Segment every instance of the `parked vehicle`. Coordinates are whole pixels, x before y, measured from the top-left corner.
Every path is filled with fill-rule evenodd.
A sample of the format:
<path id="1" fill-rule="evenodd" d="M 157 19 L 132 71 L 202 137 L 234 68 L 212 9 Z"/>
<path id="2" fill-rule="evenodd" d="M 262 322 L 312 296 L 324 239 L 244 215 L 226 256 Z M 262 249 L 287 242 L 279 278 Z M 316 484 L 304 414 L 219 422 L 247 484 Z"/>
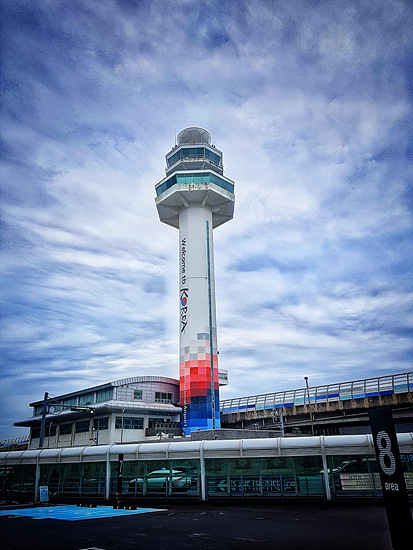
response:
<path id="1" fill-rule="evenodd" d="M 377 461 L 374 459 L 364 459 L 345 461 L 332 470 L 335 490 L 371 490 L 375 487 L 380 488 L 380 482 Z"/>
<path id="2" fill-rule="evenodd" d="M 146 482 L 146 492 L 165 491 L 167 484 L 172 483 L 172 490 L 185 491 L 197 484 L 197 477 L 196 470 L 189 467 L 182 467 L 170 470 L 164 468 L 150 472 L 146 477 L 146 481 L 144 478 L 138 478 L 134 479 L 129 482 L 129 492 L 135 492 L 135 488 L 141 492 L 145 488 L 145 480 Z"/>

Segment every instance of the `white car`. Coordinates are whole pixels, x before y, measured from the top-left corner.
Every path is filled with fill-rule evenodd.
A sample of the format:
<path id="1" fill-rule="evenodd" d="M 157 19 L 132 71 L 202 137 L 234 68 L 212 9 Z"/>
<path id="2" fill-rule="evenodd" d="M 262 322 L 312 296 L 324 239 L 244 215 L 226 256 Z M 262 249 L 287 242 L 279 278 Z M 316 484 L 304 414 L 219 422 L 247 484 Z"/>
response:
<path id="1" fill-rule="evenodd" d="M 157 491 L 166 491 L 166 484 L 172 483 L 172 489 L 179 490 L 186 490 L 197 484 L 196 470 L 186 467 L 170 470 L 163 468 L 162 469 L 153 471 L 147 475 L 146 482 L 147 482 L 146 489 L 148 492 Z M 138 478 L 130 481 L 129 484 L 129 492 L 135 492 L 135 485 L 139 491 L 144 488 L 144 478 Z"/>

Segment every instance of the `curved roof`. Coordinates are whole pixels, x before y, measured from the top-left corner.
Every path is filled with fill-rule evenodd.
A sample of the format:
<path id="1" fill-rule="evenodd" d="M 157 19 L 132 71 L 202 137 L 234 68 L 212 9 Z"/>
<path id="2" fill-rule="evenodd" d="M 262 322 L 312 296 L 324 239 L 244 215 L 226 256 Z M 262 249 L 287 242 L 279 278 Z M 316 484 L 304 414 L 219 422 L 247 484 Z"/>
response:
<path id="1" fill-rule="evenodd" d="M 72 392 L 55 396 L 52 399 L 49 395 L 50 400 L 55 402 L 72 397 L 79 396 L 86 393 L 119 386 L 136 383 L 148 383 L 152 382 L 167 383 L 175 385 L 179 385 L 179 380 L 167 377 L 157 376 L 135 376 L 109 382 L 95 386 L 85 388 Z M 43 404 L 43 399 L 29 403 L 30 408 L 31 407 L 39 406 Z"/>
<path id="2" fill-rule="evenodd" d="M 211 144 L 211 137 L 210 133 L 206 130 L 202 128 L 198 127 L 190 127 L 183 130 L 178 134 L 177 139 L 177 144 L 179 145 L 187 143 L 189 144 L 192 143 L 192 144 L 205 143 L 209 145 Z"/>
<path id="3" fill-rule="evenodd" d="M 230 440 L 179 441 L 121 444 L 53 449 L 40 449 L 36 450 L 0 452 L 0 464 L 34 463 L 38 460 L 43 463 L 88 461 L 93 455 L 93 460 L 115 460 L 120 453 L 124 454 L 125 460 L 164 460 L 170 458 L 182 459 L 191 458 L 232 458 L 292 456 L 331 455 L 356 455 L 365 454 L 374 455 L 374 446 L 371 433 L 340 436 L 319 436 Z M 398 433 L 397 438 L 401 453 L 411 453 L 413 449 L 413 433 Z"/>
<path id="4" fill-rule="evenodd" d="M 120 386 L 122 385 L 142 382 L 158 382 L 175 384 L 175 385 L 179 384 L 179 380 L 167 377 L 157 376 L 137 376 L 135 377 L 126 378 L 115 381 L 110 382 L 110 385 L 115 386 Z"/>

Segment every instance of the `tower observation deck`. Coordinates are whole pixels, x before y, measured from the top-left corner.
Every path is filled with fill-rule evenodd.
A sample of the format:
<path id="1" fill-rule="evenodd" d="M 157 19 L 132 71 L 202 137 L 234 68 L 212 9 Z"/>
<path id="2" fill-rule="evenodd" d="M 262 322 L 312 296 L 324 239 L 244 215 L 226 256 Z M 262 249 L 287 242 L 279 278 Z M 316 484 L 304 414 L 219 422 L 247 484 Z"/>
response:
<path id="1" fill-rule="evenodd" d="M 234 182 L 223 175 L 223 154 L 211 144 L 211 136 L 206 130 L 196 127 L 183 129 L 177 136 L 177 143 L 166 155 L 166 176 L 155 187 L 157 212 L 162 222 L 179 229 L 179 312 L 180 334 L 180 404 L 183 410 L 182 424 L 186 435 L 195 430 L 220 428 L 215 291 L 213 244 L 213 229 L 232 219 L 234 210 Z"/>

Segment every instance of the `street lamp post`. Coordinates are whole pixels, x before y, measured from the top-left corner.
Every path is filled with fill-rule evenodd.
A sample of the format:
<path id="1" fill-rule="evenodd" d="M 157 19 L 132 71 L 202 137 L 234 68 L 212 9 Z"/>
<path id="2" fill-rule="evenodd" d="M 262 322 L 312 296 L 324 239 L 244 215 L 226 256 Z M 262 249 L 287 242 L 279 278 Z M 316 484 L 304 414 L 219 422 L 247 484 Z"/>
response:
<path id="1" fill-rule="evenodd" d="M 120 442 L 122 445 L 123 441 L 123 437 L 124 421 L 124 416 L 125 410 L 123 407 L 122 411 L 121 422 L 121 440 Z"/>
<path id="2" fill-rule="evenodd" d="M 38 447 L 42 449 L 46 433 L 46 418 L 49 413 L 53 414 L 56 406 L 60 407 L 60 409 L 69 409 L 73 411 L 82 410 L 87 411 L 91 414 L 95 413 L 94 412 L 94 407 L 86 406 L 75 406 L 65 405 L 54 399 L 49 397 L 49 393 L 45 391 L 42 409 L 41 422 L 40 428 L 39 443 Z M 48 448 L 50 443 L 50 434 L 52 421 L 50 421 L 49 428 L 49 437 Z"/>
<path id="3" fill-rule="evenodd" d="M 48 436 L 48 448 L 50 447 L 51 431 L 53 423 L 53 421 L 50 421 L 49 425 Z"/>
<path id="4" fill-rule="evenodd" d="M 281 437 L 284 437 L 284 425 L 282 411 L 276 412 L 274 408 L 271 412 L 272 419 L 272 423 L 275 424 L 277 424 L 278 422 L 280 429 L 281 433 Z"/>
<path id="5" fill-rule="evenodd" d="M 308 398 L 309 410 L 311 427 L 311 431 L 312 435 L 314 435 L 314 431 L 313 416 L 311 408 L 311 403 L 309 390 L 308 377 L 306 376 L 305 375 L 304 379 L 306 383 L 307 392 Z"/>
<path id="6" fill-rule="evenodd" d="M 45 434 L 46 418 L 46 416 L 48 408 L 48 392 L 45 392 L 44 397 L 42 410 L 42 414 L 40 431 L 39 444 L 39 448 L 42 448 Z"/>

